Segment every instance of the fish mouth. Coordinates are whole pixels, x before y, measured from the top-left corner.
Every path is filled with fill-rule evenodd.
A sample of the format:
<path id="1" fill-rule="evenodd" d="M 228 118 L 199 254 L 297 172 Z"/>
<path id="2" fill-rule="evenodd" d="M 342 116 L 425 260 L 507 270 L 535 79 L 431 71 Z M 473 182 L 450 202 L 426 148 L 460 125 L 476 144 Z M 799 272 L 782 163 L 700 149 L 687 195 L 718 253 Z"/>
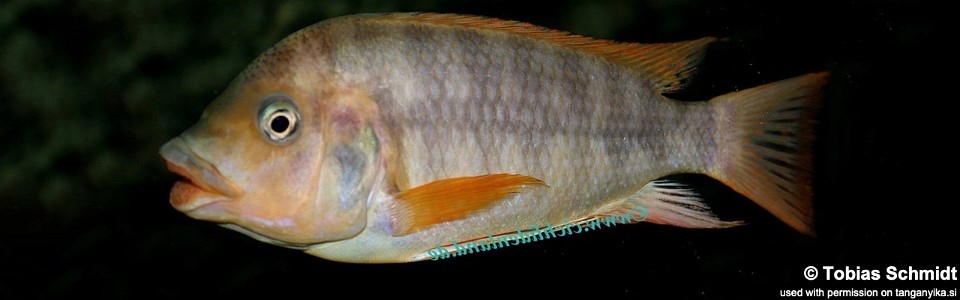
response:
<path id="1" fill-rule="evenodd" d="M 166 163 L 167 169 L 183 178 L 175 183 L 171 191 L 170 202 L 173 207 L 182 212 L 190 212 L 209 205 L 239 196 L 240 192 L 224 177 L 214 165 L 197 155 L 189 146 L 184 138 L 176 137 L 161 147 L 160 152 L 161 156 Z"/>

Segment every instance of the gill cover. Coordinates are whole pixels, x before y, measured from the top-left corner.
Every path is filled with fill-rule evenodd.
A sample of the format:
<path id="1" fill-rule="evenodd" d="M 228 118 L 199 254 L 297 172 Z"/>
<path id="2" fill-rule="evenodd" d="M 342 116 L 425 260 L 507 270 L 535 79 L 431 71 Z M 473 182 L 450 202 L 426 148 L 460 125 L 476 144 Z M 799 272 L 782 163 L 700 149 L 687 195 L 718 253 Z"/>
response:
<path id="1" fill-rule="evenodd" d="M 368 97 L 359 93 L 333 93 L 331 106 L 325 110 L 323 135 L 325 140 L 320 171 L 316 201 L 324 215 L 324 222 L 328 228 L 325 240 L 339 240 L 357 235 L 365 228 L 368 202 L 382 176 L 378 158 L 379 146 L 378 138 L 372 126 L 375 110 L 363 107 L 371 104 Z"/>

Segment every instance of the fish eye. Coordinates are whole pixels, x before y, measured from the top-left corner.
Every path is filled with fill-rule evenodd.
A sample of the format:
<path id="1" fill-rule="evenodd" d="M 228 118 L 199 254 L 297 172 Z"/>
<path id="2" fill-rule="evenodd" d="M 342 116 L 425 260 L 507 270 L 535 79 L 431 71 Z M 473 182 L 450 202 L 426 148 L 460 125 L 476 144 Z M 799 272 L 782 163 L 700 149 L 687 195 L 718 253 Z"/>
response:
<path id="1" fill-rule="evenodd" d="M 272 133 L 282 137 L 287 136 L 292 130 L 291 123 L 292 117 L 293 117 L 291 113 L 285 110 L 278 110 L 270 116 L 269 126 Z"/>
<path id="2" fill-rule="evenodd" d="M 300 119 L 299 111 L 293 101 L 287 95 L 273 94 L 264 98 L 259 114 L 259 127 L 266 138 L 272 142 L 277 143 L 284 143 L 290 140 L 296 135 Z"/>

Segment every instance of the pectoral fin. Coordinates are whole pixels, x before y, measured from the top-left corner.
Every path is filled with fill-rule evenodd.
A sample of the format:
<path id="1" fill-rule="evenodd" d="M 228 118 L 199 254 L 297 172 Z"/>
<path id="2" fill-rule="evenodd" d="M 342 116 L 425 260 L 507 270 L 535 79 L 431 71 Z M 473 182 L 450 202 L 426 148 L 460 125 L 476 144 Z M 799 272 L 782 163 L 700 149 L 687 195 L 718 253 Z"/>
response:
<path id="1" fill-rule="evenodd" d="M 461 219 L 475 212 L 485 208 L 518 192 L 525 187 L 533 185 L 545 185 L 543 181 L 529 176 L 513 174 L 491 174 L 482 176 L 450 178 L 436 181 L 401 192 L 394 195 L 398 204 L 394 208 L 393 213 L 395 224 L 393 236 L 401 236 L 416 232 L 433 225 Z"/>

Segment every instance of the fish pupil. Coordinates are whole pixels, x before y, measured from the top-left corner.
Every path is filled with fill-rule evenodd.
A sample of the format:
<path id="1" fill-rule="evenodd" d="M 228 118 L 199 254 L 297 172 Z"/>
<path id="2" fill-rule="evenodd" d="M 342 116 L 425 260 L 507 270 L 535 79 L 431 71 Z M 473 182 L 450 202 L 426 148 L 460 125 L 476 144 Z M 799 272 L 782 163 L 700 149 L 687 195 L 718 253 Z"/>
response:
<path id="1" fill-rule="evenodd" d="M 272 119 L 270 123 L 270 127 L 274 132 L 278 133 L 282 133 L 286 131 L 289 127 L 290 123 L 287 117 L 282 115 L 276 117 Z"/>

